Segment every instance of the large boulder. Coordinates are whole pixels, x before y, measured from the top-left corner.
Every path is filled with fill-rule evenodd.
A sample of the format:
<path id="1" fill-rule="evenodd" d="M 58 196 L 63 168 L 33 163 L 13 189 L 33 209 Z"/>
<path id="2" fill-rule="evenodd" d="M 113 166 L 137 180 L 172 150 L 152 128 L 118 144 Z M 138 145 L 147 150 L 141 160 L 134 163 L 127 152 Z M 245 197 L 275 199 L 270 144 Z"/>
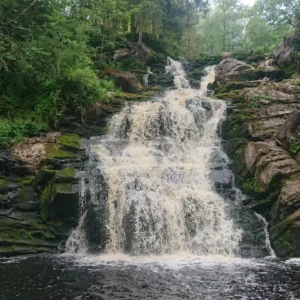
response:
<path id="1" fill-rule="evenodd" d="M 279 69 L 278 65 L 277 65 L 275 60 L 272 58 L 267 58 L 267 59 L 260 62 L 258 66 L 258 68 L 266 70 L 277 70 Z"/>
<path id="2" fill-rule="evenodd" d="M 141 84 L 133 73 L 113 69 L 109 68 L 106 68 L 100 75 L 101 78 L 106 77 L 114 78 L 117 86 L 121 87 L 121 88 L 123 92 L 134 93 L 138 92 L 142 89 L 142 85 Z"/>
<path id="3" fill-rule="evenodd" d="M 278 67 L 273 59 L 267 59 L 263 61 L 259 64 L 257 68 L 238 60 L 231 58 L 227 58 L 222 61 L 216 66 L 215 70 L 216 74 L 215 81 L 215 86 L 222 87 L 225 83 L 234 81 L 247 82 L 245 81 L 268 80 L 281 80 L 286 73 Z"/>
<path id="4" fill-rule="evenodd" d="M 283 42 L 274 50 L 274 55 L 275 59 L 279 66 L 285 67 L 289 66 L 292 62 L 295 48 L 295 38 L 292 36 L 288 37 L 285 37 Z"/>
<path id="5" fill-rule="evenodd" d="M 242 75 L 246 73 L 246 72 L 253 71 L 254 67 L 243 62 L 232 58 L 228 58 L 223 60 L 217 65 L 215 69 L 216 75 L 215 79 L 218 86 L 220 86 L 229 81 L 233 81 L 238 79 L 242 77 Z"/>
<path id="6" fill-rule="evenodd" d="M 152 57 L 155 61 L 155 58 L 153 54 L 154 51 L 148 47 L 143 43 L 129 43 L 127 48 L 121 48 L 116 50 L 113 57 L 114 60 L 121 60 L 127 57 L 135 57 L 140 59 L 144 61 L 149 61 Z"/>

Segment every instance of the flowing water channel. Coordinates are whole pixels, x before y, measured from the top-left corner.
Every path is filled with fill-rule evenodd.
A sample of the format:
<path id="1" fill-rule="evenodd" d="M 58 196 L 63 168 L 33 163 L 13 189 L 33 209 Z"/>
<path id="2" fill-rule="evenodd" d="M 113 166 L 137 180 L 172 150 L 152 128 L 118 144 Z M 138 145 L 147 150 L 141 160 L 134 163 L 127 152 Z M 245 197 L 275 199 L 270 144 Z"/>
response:
<path id="1" fill-rule="evenodd" d="M 228 168 L 228 158 L 222 150 L 219 128 L 226 109 L 226 102 L 207 97 L 207 85 L 214 80 L 214 67 L 206 68 L 207 74 L 203 79 L 200 90 L 191 89 L 182 64 L 169 58 L 166 71 L 174 76 L 174 88 L 152 101 L 136 103 L 127 103 L 123 110 L 110 119 L 107 136 L 93 138 L 88 144 L 91 156 L 86 172 L 82 175 L 79 224 L 71 233 L 66 245 L 66 254 L 48 257 L 42 256 L 0 261 L 0 299 L 59 299 L 63 300 L 104 299 L 257 299 L 300 299 L 300 262 L 293 260 L 286 261 L 277 259 L 269 241 L 266 221 L 260 216 L 247 211 L 255 225 L 249 229 L 243 223 L 242 194 L 234 187 L 233 176 Z M 250 258 L 257 252 L 260 258 Z"/>

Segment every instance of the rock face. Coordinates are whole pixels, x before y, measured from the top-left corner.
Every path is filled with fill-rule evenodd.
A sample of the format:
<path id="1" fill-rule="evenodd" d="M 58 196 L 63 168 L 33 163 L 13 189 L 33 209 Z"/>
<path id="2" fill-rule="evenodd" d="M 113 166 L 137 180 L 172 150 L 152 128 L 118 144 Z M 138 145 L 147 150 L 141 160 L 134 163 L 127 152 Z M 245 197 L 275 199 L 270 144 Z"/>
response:
<path id="1" fill-rule="evenodd" d="M 236 176 L 237 184 L 248 196 L 244 204 L 255 211 L 264 215 L 269 222 L 270 240 L 278 256 L 289 257 L 300 256 L 300 199 L 299 195 L 300 175 L 299 153 L 300 149 L 299 137 L 300 127 L 300 89 L 294 85 L 292 81 L 281 82 L 277 83 L 261 81 L 257 86 L 249 87 L 249 82 L 243 86 L 235 84 L 236 89 L 232 89 L 232 82 L 222 86 L 217 90 L 224 92 L 218 96 L 230 100 L 232 104 L 228 108 L 228 119 L 223 123 L 222 130 L 223 137 L 227 140 L 226 149 L 233 161 L 233 170 Z M 235 78 L 237 81 L 241 78 Z"/>
<path id="2" fill-rule="evenodd" d="M 24 254 L 31 254 L 43 252 L 56 253 L 60 243 L 66 239 L 70 229 L 77 223 L 78 187 L 79 183 L 76 174 L 81 167 L 84 160 L 84 154 L 80 148 L 81 138 L 76 135 L 62 135 L 58 133 L 48 135 L 42 138 L 36 138 L 26 139 L 14 147 L 11 152 L 1 154 L 0 162 L 1 166 L 0 173 L 0 256 L 10 256 Z"/>
<path id="3" fill-rule="evenodd" d="M 274 54 L 276 62 L 281 66 L 284 67 L 289 65 L 292 63 L 294 51 L 295 49 L 295 42 L 294 44 L 295 39 L 292 35 L 291 37 L 287 37 L 283 39 L 285 40 L 274 50 Z"/>
<path id="4" fill-rule="evenodd" d="M 278 68 L 273 59 L 268 59 L 261 61 L 257 68 L 238 60 L 231 58 L 227 58 L 222 61 L 216 66 L 215 70 L 216 74 L 214 86 L 219 88 L 226 84 L 234 82 L 243 82 L 243 83 L 260 80 L 261 81 L 278 80 L 282 79 L 285 73 L 284 71 Z"/>
<path id="5" fill-rule="evenodd" d="M 285 149 L 289 151 L 294 143 L 296 147 L 293 151 L 298 152 L 297 150 L 297 143 L 300 149 L 300 110 L 298 109 L 297 109 L 290 114 L 287 119 L 284 123 L 277 131 L 276 135 L 276 139 L 277 143 Z"/>
<path id="6" fill-rule="evenodd" d="M 100 77 L 111 77 L 115 79 L 117 87 L 118 86 L 120 86 L 123 92 L 134 93 L 139 92 L 142 88 L 142 86 L 134 74 L 129 72 L 116 70 L 108 68 L 107 67 L 100 75 Z"/>
<path id="7" fill-rule="evenodd" d="M 137 57 L 143 60 L 143 61 L 147 61 L 151 59 L 152 58 L 154 58 L 153 51 L 144 44 L 142 43 L 129 43 L 127 48 L 125 48 L 117 49 L 114 54 L 113 58 L 114 60 L 118 60 L 122 59 L 126 57 Z"/>
<path id="8" fill-rule="evenodd" d="M 251 66 L 245 63 L 232 58 L 228 58 L 223 60 L 216 66 L 215 70 L 216 74 L 216 78 L 215 79 L 218 86 L 220 86 L 225 83 L 229 81 L 233 81 L 240 78 L 245 74 L 250 71 L 254 71 L 254 67 Z"/>

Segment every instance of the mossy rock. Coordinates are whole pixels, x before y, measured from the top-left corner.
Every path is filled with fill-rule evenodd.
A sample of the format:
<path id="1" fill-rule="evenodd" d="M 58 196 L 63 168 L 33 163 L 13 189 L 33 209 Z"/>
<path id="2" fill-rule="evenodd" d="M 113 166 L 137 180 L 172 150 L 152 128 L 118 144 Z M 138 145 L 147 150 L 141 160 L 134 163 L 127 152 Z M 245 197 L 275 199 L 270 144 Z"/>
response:
<path id="1" fill-rule="evenodd" d="M 38 211 L 39 207 L 39 202 L 34 192 L 34 188 L 32 187 L 24 187 L 22 188 L 21 188 L 17 195 L 15 200 L 14 200 L 16 208 L 22 211 Z"/>
<path id="2" fill-rule="evenodd" d="M 277 255 L 281 257 L 300 257 L 300 228 L 289 224 L 290 223 L 288 220 L 284 220 L 284 221 L 277 225 L 271 228 L 270 235 L 272 244 L 275 250 Z"/>
<path id="3" fill-rule="evenodd" d="M 78 158 L 79 156 L 78 154 L 70 151 L 60 150 L 62 149 L 56 149 L 49 154 L 49 158 L 51 159 L 64 160 L 70 160 Z"/>
<path id="4" fill-rule="evenodd" d="M 34 181 L 34 177 L 33 176 L 30 176 L 26 177 L 22 177 L 16 178 L 16 181 L 22 185 L 23 186 L 31 186 Z"/>
<path id="5" fill-rule="evenodd" d="M 79 136 L 79 135 L 74 134 L 76 135 L 63 135 L 58 138 L 57 143 L 48 143 L 45 148 L 47 161 L 46 162 L 47 165 L 50 165 L 55 168 L 58 166 L 52 162 L 58 161 L 56 162 L 62 161 L 60 162 L 69 161 L 75 161 L 79 159 L 81 154 L 81 140 L 82 140 Z"/>
<path id="6" fill-rule="evenodd" d="M 46 220 L 53 219 L 51 220 L 67 218 L 71 218 L 77 215 L 77 209 L 79 197 L 79 194 L 77 190 L 73 190 L 73 183 L 55 183 L 55 176 L 44 189 L 41 194 L 41 206 L 40 213 L 43 219 Z"/>
<path id="7" fill-rule="evenodd" d="M 215 91 L 216 94 L 224 94 L 233 91 L 237 90 L 241 90 L 245 88 L 254 88 L 259 86 L 260 84 L 260 82 L 256 81 L 240 81 L 236 82 L 232 81 L 233 82 L 228 82 L 219 88 L 218 87 Z"/>
<path id="8" fill-rule="evenodd" d="M 81 145 L 81 137 L 78 135 L 75 134 L 71 135 L 63 135 L 58 138 L 58 143 L 61 149 L 66 150 L 68 151 L 65 153 L 74 152 L 74 151 L 76 152 L 80 151 Z"/>
<path id="9" fill-rule="evenodd" d="M 48 240 L 45 239 L 35 238 L 30 230 L 23 229 L 19 230 L 9 227 L 2 227 L 1 231 L 0 240 L 0 245 L 15 246 L 15 245 L 30 246 L 37 247 L 35 246 L 44 247 L 56 248 L 57 244 Z"/>
<path id="10" fill-rule="evenodd" d="M 64 169 L 56 172 L 57 179 L 56 177 L 56 182 L 63 183 L 71 183 L 77 180 L 75 178 L 77 171 L 77 169 L 73 168 L 66 168 Z"/>
<path id="11" fill-rule="evenodd" d="M 3 178 L 0 178 L 0 193 L 6 193 L 6 192 L 15 190 L 19 188 L 20 186 L 20 184 L 18 182 L 11 180 Z"/>
<path id="12" fill-rule="evenodd" d="M 43 169 L 39 171 L 35 179 L 34 184 L 34 185 L 37 190 L 41 190 L 48 185 L 49 181 L 53 179 L 53 178 L 56 174 L 56 171 L 47 169 Z"/>

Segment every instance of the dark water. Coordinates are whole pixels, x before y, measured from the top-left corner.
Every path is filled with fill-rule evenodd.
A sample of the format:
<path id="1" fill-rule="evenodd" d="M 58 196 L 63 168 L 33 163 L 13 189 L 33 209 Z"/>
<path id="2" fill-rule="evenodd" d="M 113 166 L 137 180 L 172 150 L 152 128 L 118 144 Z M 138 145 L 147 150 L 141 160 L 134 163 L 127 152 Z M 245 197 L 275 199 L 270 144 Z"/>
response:
<path id="1" fill-rule="evenodd" d="M 73 299 L 77 300 L 90 299 L 206 299 L 222 300 L 227 299 L 247 299 L 280 300 L 287 299 L 291 300 L 300 299 L 300 262 L 294 261 L 281 261 L 272 259 L 256 260 L 248 260 L 216 258 L 206 259 L 197 258 L 185 260 L 171 259 L 160 259 L 155 262 L 150 260 L 137 262 L 133 257 L 130 261 L 114 261 L 97 257 L 86 257 L 81 259 L 66 257 L 32 257 L 24 259 L 0 261 L 0 299 L 44 300 L 49 299 L 66 300 Z"/>

